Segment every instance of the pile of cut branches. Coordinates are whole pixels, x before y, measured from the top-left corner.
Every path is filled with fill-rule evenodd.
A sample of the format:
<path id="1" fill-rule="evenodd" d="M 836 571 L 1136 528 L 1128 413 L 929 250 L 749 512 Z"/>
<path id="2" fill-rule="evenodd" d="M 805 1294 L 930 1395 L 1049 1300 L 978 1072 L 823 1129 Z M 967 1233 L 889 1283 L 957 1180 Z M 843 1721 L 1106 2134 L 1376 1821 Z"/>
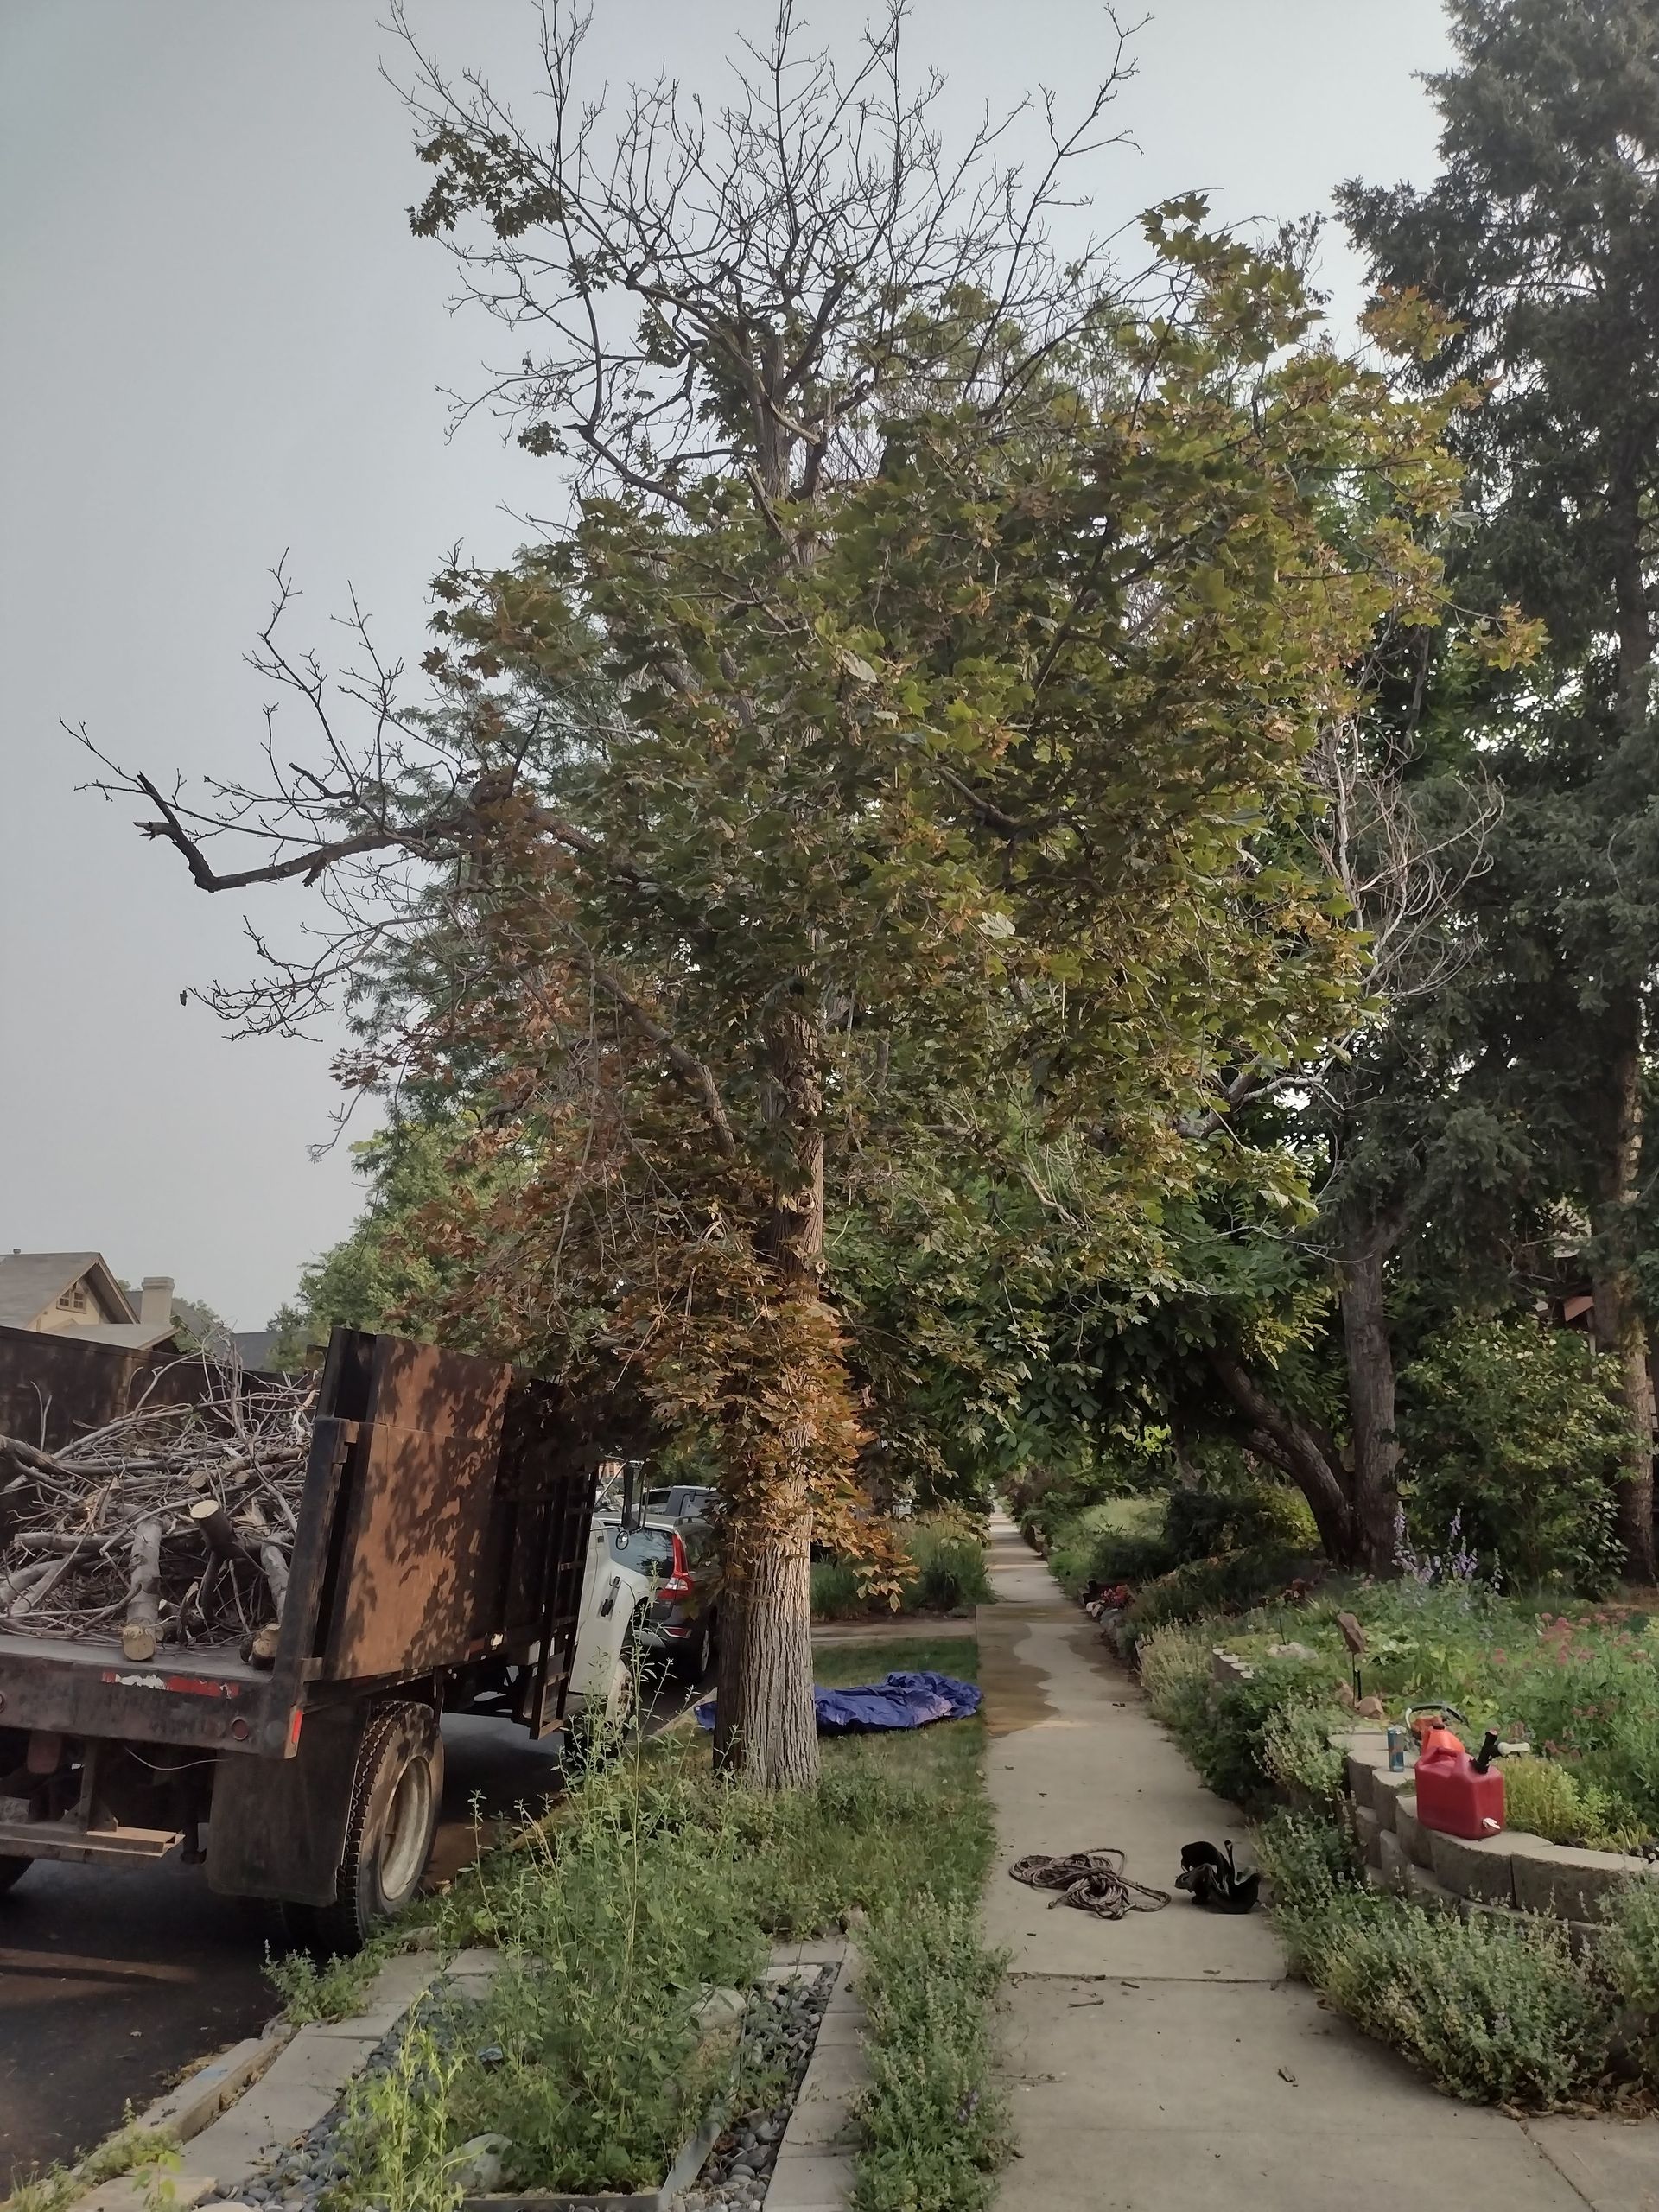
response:
<path id="1" fill-rule="evenodd" d="M 147 1403 L 50 1453 L 20 1439 L 0 1436 L 0 1621 L 33 1634 L 112 1636 L 118 1631 L 124 1656 L 142 1663 L 166 1643 L 186 1646 L 235 1643 L 257 1664 L 274 1659 L 310 1433 L 316 1384 L 311 1377 L 245 1379 L 238 1370 L 204 1363 L 204 1395 L 188 1404 Z"/>

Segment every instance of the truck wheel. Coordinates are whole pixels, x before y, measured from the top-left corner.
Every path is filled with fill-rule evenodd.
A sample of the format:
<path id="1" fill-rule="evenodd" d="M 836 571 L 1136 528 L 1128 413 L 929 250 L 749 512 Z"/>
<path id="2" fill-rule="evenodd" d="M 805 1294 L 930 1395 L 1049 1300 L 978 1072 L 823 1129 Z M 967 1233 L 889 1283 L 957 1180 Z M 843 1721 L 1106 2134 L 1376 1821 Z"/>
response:
<path id="1" fill-rule="evenodd" d="M 414 1897 L 431 1850 L 442 1796 L 443 1751 L 437 1713 L 424 1704 L 398 1703 L 379 1707 L 371 1718 L 356 1763 L 352 1802 L 334 1903 L 326 1906 L 287 1906 L 284 1912 L 292 1934 L 318 1957 L 352 1955 L 361 1949 L 375 1924 L 395 1916 Z"/>
<path id="2" fill-rule="evenodd" d="M 9 1891 L 27 1873 L 35 1862 L 31 1856 L 0 1856 L 0 1894 Z"/>

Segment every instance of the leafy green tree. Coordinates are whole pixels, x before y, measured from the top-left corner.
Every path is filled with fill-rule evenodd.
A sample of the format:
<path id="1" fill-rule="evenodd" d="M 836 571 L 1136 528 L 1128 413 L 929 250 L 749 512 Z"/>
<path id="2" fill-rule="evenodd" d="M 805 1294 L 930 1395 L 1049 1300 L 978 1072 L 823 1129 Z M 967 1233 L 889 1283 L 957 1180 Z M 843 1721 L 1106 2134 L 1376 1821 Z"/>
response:
<path id="1" fill-rule="evenodd" d="M 1402 1371 L 1402 1433 L 1413 1476 L 1411 1516 L 1419 1547 L 1447 1548 L 1455 1537 L 1479 1557 L 1487 1573 L 1525 1589 L 1554 1578 L 1593 1592 L 1616 1578 L 1621 1560 L 1615 1507 L 1616 1483 L 1627 1440 L 1627 1419 L 1618 1395 L 1617 1364 L 1575 1332 L 1550 1329 L 1529 1318 L 1461 1324 L 1436 1335 Z"/>
<path id="2" fill-rule="evenodd" d="M 1109 102 L 1110 79 L 1034 185 L 1008 176 L 982 138 L 957 165 L 897 73 L 899 16 L 868 40 L 847 78 L 794 47 L 788 10 L 733 107 L 717 116 L 637 94 L 607 151 L 576 90 L 579 29 L 548 16 L 549 136 L 532 139 L 475 79 L 457 89 L 423 61 L 420 149 L 435 174 L 415 227 L 449 245 L 466 283 L 531 350 L 495 391 L 528 448 L 566 462 L 578 493 L 569 531 L 499 573 L 442 577 L 433 713 L 404 709 L 384 666 L 346 685 L 372 719 L 365 743 L 342 743 L 325 673 L 266 632 L 263 664 L 302 696 L 325 734 L 317 760 L 213 804 L 119 776 L 207 891 L 325 877 L 343 931 L 319 963 L 219 996 L 230 1014 L 273 1023 L 394 945 L 361 1077 L 465 1068 L 475 1114 L 423 1246 L 445 1286 L 432 1325 L 645 1400 L 665 1435 L 706 1443 L 722 1469 L 727 1585 L 717 1752 L 763 1787 L 814 1775 L 807 1560 L 811 1535 L 854 1531 L 865 1425 L 854 1325 L 837 1294 L 836 1211 L 935 1160 L 966 1190 L 978 1147 L 1027 1130 L 1088 1149 L 1090 1238 L 1137 1253 L 1197 1171 L 1192 1135 L 1242 1057 L 1288 1068 L 1313 1052 L 1350 987 L 1345 905 L 1285 835 L 1306 801 L 1303 763 L 1384 610 L 1429 611 L 1437 587 L 1421 526 L 1453 495 L 1429 410 L 1313 341 L 1312 310 L 1284 257 L 1205 235 L 1196 200 L 1149 218 L 1155 276 L 1128 288 L 1096 257 L 1062 266 L 1046 243 L 1043 211 Z M 255 866 L 219 870 L 214 834 L 269 838 Z"/>
<path id="3" fill-rule="evenodd" d="M 354 1168 L 368 1186 L 364 1209 L 346 1236 L 302 1270 L 296 1300 L 285 1305 L 270 1325 L 280 1333 L 273 1356 L 279 1363 L 301 1360 L 308 1350 L 324 1344 L 336 1324 L 369 1331 L 420 1328 L 420 1316 L 435 1309 L 446 1288 L 422 1238 L 421 1218 L 424 1210 L 448 1205 L 453 1159 L 467 1136 L 464 1116 L 452 1112 L 440 1116 L 399 1115 L 372 1137 L 353 1147 Z"/>
<path id="4" fill-rule="evenodd" d="M 1491 700 L 1488 759 L 1507 789 L 1504 826 L 1474 907 L 1487 948 L 1486 986 L 1466 1053 L 1493 1109 L 1526 1125 L 1532 1199 L 1557 1195 L 1585 1221 L 1599 1342 L 1619 1363 L 1630 1430 L 1620 1489 L 1621 1529 L 1630 1573 L 1652 1580 L 1654 1402 L 1635 1262 L 1643 1188 L 1642 1101 L 1659 912 L 1659 779 L 1652 703 L 1659 428 L 1659 11 L 1652 0 L 1452 0 L 1455 67 L 1430 82 L 1443 118 L 1440 176 L 1427 190 L 1345 188 L 1344 211 L 1380 286 L 1424 295 L 1450 321 L 1419 369 L 1428 389 L 1468 381 L 1484 395 L 1453 434 L 1468 470 L 1471 527 L 1454 566 L 1459 594 L 1489 607 L 1510 599 L 1548 627 L 1548 656 Z"/>

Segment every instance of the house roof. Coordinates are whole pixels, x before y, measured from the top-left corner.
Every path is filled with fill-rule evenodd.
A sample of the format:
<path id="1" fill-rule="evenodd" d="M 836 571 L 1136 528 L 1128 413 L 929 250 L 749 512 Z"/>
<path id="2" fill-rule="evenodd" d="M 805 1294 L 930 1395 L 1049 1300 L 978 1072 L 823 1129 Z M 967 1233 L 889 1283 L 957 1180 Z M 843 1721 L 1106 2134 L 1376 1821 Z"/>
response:
<path id="1" fill-rule="evenodd" d="M 59 1333 L 74 1342 L 92 1342 L 142 1351 L 173 1344 L 176 1332 L 174 1324 L 149 1325 L 137 1322 L 127 1324 L 105 1324 L 79 1326 Z"/>
<path id="2" fill-rule="evenodd" d="M 14 1253 L 0 1255 L 0 1325 L 28 1329 L 78 1281 L 86 1277 L 101 1307 L 119 1318 L 109 1326 L 137 1325 L 137 1317 L 117 1280 L 98 1251 L 73 1253 Z"/>

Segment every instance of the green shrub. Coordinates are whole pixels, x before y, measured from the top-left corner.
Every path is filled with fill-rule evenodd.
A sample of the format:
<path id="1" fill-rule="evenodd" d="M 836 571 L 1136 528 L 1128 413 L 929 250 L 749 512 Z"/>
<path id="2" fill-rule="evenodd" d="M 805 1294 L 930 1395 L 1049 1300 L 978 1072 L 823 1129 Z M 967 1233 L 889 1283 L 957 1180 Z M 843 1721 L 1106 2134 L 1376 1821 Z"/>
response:
<path id="1" fill-rule="evenodd" d="M 948 1511 L 898 1525 L 894 1532 L 901 1558 L 898 1611 L 905 1615 L 927 1611 L 956 1612 L 995 1600 L 988 1575 L 983 1536 L 965 1514 Z M 864 1572 L 855 1560 L 831 1560 L 816 1562 L 810 1569 L 813 1618 L 827 1620 L 877 1618 L 895 1609 L 868 1593 Z"/>
<path id="2" fill-rule="evenodd" d="M 1260 1761 L 1267 1778 L 1294 1801 L 1329 1810 L 1344 1787 L 1344 1759 L 1330 1741 L 1332 1733 L 1350 1724 L 1350 1716 L 1333 1705 L 1296 1698 L 1271 1710 L 1262 1732 Z"/>
<path id="3" fill-rule="evenodd" d="M 1129 1621 L 1137 1636 L 1166 1623 L 1243 1611 L 1283 1589 L 1305 1566 L 1305 1555 L 1275 1542 L 1223 1556 L 1190 1562 L 1141 1586 L 1129 1611 Z"/>
<path id="4" fill-rule="evenodd" d="M 1090 1580 L 1109 1586 L 1122 1582 L 1134 1586 L 1168 1571 L 1176 1562 L 1162 1534 L 1165 1504 L 1161 1499 L 1139 1497 L 1114 1499 L 1093 1505 L 1052 1524 L 1048 1532 L 1050 1567 L 1070 1596 L 1077 1596 Z"/>
<path id="5" fill-rule="evenodd" d="M 810 1609 L 814 1619 L 830 1621 L 864 1618 L 871 1609 L 858 1566 L 851 1560 L 830 1560 L 816 1562 L 810 1567 Z"/>
<path id="6" fill-rule="evenodd" d="M 1275 1778 L 1268 1764 L 1268 1734 L 1281 1727 L 1282 1713 L 1305 1688 L 1305 1671 L 1294 1662 L 1260 1662 L 1254 1680 L 1211 1685 L 1203 1704 L 1187 1724 L 1176 1731 L 1207 1785 L 1218 1795 L 1248 1807 L 1273 1796 Z"/>
<path id="7" fill-rule="evenodd" d="M 1611 2019 L 1605 1996 L 1591 1971 L 1573 1958 L 1564 1925 L 1533 1916 L 1480 1916 L 1470 1922 L 1362 1889 L 1346 1869 L 1341 1840 L 1325 1841 L 1317 1823 L 1283 1816 L 1263 1829 L 1257 1848 L 1271 1881 L 1271 1908 L 1297 1968 L 1363 2029 L 1408 2053 L 1450 2093 L 1468 2101 L 1548 2108 L 1578 2102 L 1595 2092 L 1610 2063 Z"/>
<path id="8" fill-rule="evenodd" d="M 1575 2102 L 1591 2093 L 1607 2069 L 1611 2023 L 1599 1994 L 1572 1955 L 1565 1926 L 1536 1916 L 1459 1918 L 1393 1899 L 1368 1897 L 1337 1910 L 1343 1923 L 1325 1948 L 1322 1986 L 1328 1997 L 1370 2031 L 1383 2036 L 1422 2063 L 1445 2088 L 1465 2100 L 1550 2107 Z"/>
<path id="9" fill-rule="evenodd" d="M 904 1611 L 958 1611 L 994 1601 L 995 1594 L 989 1580 L 983 1539 L 976 1531 L 962 1526 L 960 1516 L 923 1517 L 900 1530 L 900 1543 L 911 1564 L 905 1579 Z"/>
<path id="10" fill-rule="evenodd" d="M 1256 1860 L 1268 1880 L 1270 1910 L 1285 1944 L 1293 1972 L 1312 1979 L 1331 1916 L 1343 1896 L 1357 1895 L 1362 1885 L 1348 1834 L 1332 1821 L 1281 1810 L 1262 1826 L 1255 1836 Z"/>
<path id="11" fill-rule="evenodd" d="M 1461 1323 L 1401 1370 L 1398 1428 L 1409 1474 L 1408 1515 L 1421 1548 L 1443 1547 L 1454 1516 L 1489 1577 L 1500 1572 L 1510 1586 L 1533 1587 L 1554 1580 L 1588 1592 L 1610 1587 L 1620 1565 L 1613 1499 L 1628 1422 L 1618 1396 L 1612 1363 L 1574 1332 L 1541 1328 L 1530 1319 Z"/>
<path id="12" fill-rule="evenodd" d="M 980 2212 L 995 2193 L 995 2177 L 1010 2150 L 1006 2103 L 993 2086 L 988 2007 L 1006 1967 L 1006 1957 L 985 1951 L 979 1936 L 977 1898 L 963 1894 L 944 1898 L 927 1894 L 904 1910 L 874 1919 L 863 1941 L 868 2083 L 858 2103 L 862 2137 L 854 2194 L 855 2212 Z"/>
<path id="13" fill-rule="evenodd" d="M 1649 1877 L 1631 1881 L 1616 1902 L 1598 1950 L 1597 1965 L 1616 1992 L 1625 2011 L 1619 2026 L 1636 2069 L 1649 2088 L 1659 2087 L 1659 1880 Z"/>
<path id="14" fill-rule="evenodd" d="M 1646 1828 L 1629 1806 L 1621 1802 L 1615 1793 L 1576 1775 L 1572 1770 L 1546 1758 L 1518 1758 L 1503 1764 L 1507 1826 L 1560 1843 L 1612 1851 L 1633 1852 L 1645 1839 Z"/>
<path id="15" fill-rule="evenodd" d="M 1319 1540 L 1310 1511 L 1300 1494 L 1282 1484 L 1259 1480 L 1227 1488 L 1177 1488 L 1169 1492 L 1163 1532 L 1175 1566 L 1275 1545 L 1300 1550 L 1317 1549 Z"/>

